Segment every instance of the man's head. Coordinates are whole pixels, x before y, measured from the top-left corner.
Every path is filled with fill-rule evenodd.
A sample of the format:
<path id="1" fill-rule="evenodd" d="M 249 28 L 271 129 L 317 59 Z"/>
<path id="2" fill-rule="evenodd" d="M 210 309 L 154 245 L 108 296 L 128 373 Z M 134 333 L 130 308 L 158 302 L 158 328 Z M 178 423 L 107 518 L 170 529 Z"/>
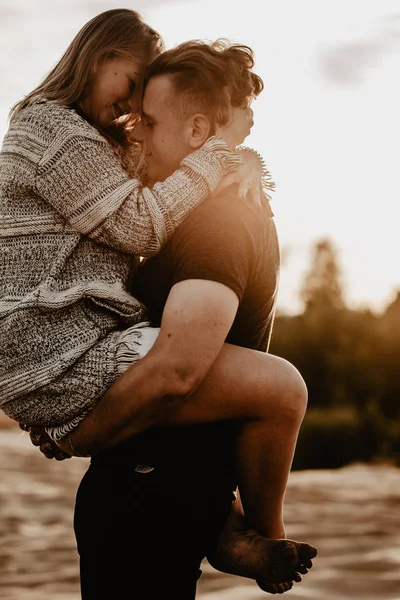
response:
<path id="1" fill-rule="evenodd" d="M 241 107 L 247 111 L 251 100 L 263 90 L 263 82 L 252 70 L 254 63 L 253 54 L 250 48 L 240 45 L 230 45 L 224 41 L 219 40 L 213 44 L 197 41 L 186 42 L 173 49 L 164 52 L 154 59 L 146 71 L 142 110 L 143 116 L 142 120 L 146 145 L 148 176 L 152 181 L 162 181 L 176 170 L 185 156 L 201 147 L 209 137 L 214 134 L 217 126 L 227 125 L 232 113 L 232 108 Z"/>

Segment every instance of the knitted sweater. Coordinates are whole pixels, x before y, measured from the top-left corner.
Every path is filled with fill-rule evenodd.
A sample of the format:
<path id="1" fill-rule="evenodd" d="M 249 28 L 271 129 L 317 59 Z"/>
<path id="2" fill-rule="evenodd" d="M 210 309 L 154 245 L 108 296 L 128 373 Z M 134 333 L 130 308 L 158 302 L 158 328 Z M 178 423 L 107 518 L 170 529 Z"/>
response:
<path id="1" fill-rule="evenodd" d="M 91 359 L 80 373 L 86 398 L 101 395 L 116 378 L 113 361 L 115 338 L 110 332 L 119 331 L 146 318 L 145 309 L 128 291 L 128 280 L 134 257 L 154 255 L 193 208 L 214 190 L 224 174 L 238 167 L 239 155 L 230 153 L 222 142 L 212 140 L 183 161 L 180 170 L 151 189 L 142 187 L 139 181 L 129 177 L 107 140 L 91 125 L 72 109 L 46 101 L 39 101 L 21 111 L 12 123 L 5 137 L 0 156 L 0 406 L 12 418 L 30 424 L 55 420 L 28 401 L 24 406 L 24 396 L 54 380 L 90 350 Z M 67 419 L 83 409 L 75 407 L 58 407 L 60 421 L 65 409 Z"/>

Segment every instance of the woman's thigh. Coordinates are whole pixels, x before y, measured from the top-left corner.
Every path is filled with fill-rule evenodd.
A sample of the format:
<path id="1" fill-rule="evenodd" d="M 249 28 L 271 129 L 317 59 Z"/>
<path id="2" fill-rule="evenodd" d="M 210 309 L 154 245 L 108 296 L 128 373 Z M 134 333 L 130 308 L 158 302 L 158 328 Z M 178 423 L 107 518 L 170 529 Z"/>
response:
<path id="1" fill-rule="evenodd" d="M 270 419 L 272 423 L 276 418 L 281 419 L 285 414 L 289 417 L 305 410 L 307 399 L 307 391 L 303 378 L 295 367 L 285 359 L 270 354 L 228 344 L 225 344 L 203 381 L 193 394 L 186 398 L 164 422 L 168 425 L 186 425 L 192 423 L 204 423 L 226 419 L 240 420 L 251 419 Z"/>

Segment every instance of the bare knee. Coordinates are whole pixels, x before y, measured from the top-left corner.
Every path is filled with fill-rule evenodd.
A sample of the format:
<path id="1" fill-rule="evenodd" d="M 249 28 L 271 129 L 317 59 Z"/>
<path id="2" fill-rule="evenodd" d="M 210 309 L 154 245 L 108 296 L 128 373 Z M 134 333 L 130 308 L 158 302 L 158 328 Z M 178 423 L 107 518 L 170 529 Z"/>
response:
<path id="1" fill-rule="evenodd" d="M 291 420 L 300 424 L 304 417 L 307 408 L 308 398 L 308 392 L 306 384 L 303 378 L 297 369 L 289 362 L 285 361 L 286 363 L 287 375 L 286 384 L 284 387 L 284 392 L 282 395 L 282 409 L 286 417 Z"/>
<path id="2" fill-rule="evenodd" d="M 263 404 L 264 418 L 275 423 L 285 423 L 289 426 L 300 426 L 306 411 L 308 399 L 308 392 L 307 387 L 303 378 L 299 372 L 291 363 L 284 359 L 278 357 L 274 357 L 274 377 L 272 381 L 267 377 L 265 381 L 265 401 Z"/>

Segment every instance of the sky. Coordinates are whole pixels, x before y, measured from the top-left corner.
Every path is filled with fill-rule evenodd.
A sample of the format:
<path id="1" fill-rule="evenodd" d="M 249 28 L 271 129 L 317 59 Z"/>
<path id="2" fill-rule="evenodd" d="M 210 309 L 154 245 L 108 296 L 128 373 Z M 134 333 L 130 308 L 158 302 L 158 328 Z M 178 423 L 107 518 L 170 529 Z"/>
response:
<path id="1" fill-rule="evenodd" d="M 221 37 L 248 45 L 255 51 L 255 71 L 264 79 L 265 89 L 254 103 L 255 125 L 245 144 L 255 148 L 263 157 L 277 185 L 272 204 L 282 250 L 282 267 L 278 305 L 282 312 L 295 313 L 301 310 L 299 290 L 311 263 L 316 242 L 329 236 L 336 248 L 346 300 L 353 309 L 367 308 L 381 312 L 400 289 L 400 234 L 399 118 L 400 94 L 400 2 L 395 0 L 212 0 L 171 1 L 167 0 L 138 0 L 130 2 L 95 0 L 0 0 L 0 139 L 4 136 L 7 126 L 7 114 L 12 104 L 37 85 L 59 58 L 76 33 L 90 18 L 108 8 L 125 7 L 138 10 L 149 23 L 162 34 L 168 48 L 188 39 L 214 40 Z"/>

